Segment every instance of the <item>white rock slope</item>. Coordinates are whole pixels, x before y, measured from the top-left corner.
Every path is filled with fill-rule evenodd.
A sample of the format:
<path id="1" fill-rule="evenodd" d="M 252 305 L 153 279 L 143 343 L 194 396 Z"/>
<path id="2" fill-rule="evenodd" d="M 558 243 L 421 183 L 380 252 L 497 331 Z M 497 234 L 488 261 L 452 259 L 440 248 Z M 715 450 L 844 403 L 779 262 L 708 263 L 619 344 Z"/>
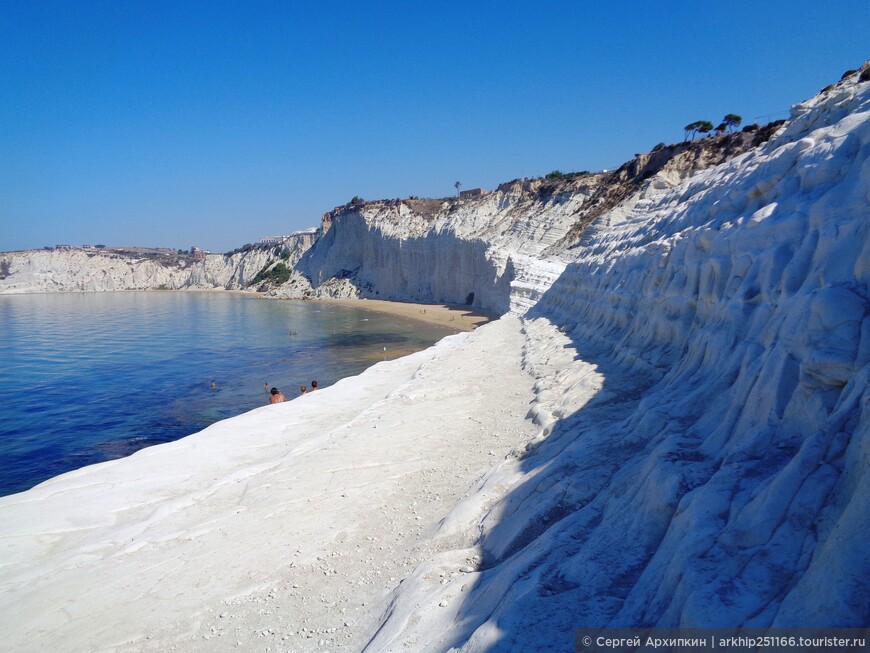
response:
<path id="1" fill-rule="evenodd" d="M 370 650 L 397 650 L 402 640 L 438 632 L 440 636 L 423 650 L 562 650 L 573 626 L 870 626 L 870 407 L 870 83 L 855 84 L 856 74 L 848 82 L 796 108 L 788 125 L 772 142 L 667 192 L 649 189 L 630 211 L 591 231 L 574 253 L 575 259 L 528 316 L 532 348 L 546 364 L 539 387 L 559 418 L 548 438 L 531 452 L 521 470 L 506 469 L 491 480 L 510 488 L 488 503 L 478 547 L 484 571 L 447 621 L 427 615 L 414 626 L 418 596 L 404 591 Z M 558 327 L 558 335 L 548 341 L 546 325 Z M 601 387 L 590 401 L 588 390 L 592 380 Z M 578 360 L 564 353 L 566 338 Z"/>

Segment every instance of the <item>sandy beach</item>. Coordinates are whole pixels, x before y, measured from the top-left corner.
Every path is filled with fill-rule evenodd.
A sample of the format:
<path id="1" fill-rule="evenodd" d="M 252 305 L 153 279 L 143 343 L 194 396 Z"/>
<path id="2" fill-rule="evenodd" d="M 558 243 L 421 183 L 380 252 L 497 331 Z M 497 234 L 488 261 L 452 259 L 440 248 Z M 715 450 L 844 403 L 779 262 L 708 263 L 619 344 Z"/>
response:
<path id="1" fill-rule="evenodd" d="M 443 304 L 426 304 L 370 299 L 348 300 L 331 300 L 325 299 L 320 301 L 335 303 L 378 312 L 391 314 L 432 324 L 450 327 L 459 332 L 470 331 L 481 325 L 493 320 L 494 316 L 469 307 Z"/>

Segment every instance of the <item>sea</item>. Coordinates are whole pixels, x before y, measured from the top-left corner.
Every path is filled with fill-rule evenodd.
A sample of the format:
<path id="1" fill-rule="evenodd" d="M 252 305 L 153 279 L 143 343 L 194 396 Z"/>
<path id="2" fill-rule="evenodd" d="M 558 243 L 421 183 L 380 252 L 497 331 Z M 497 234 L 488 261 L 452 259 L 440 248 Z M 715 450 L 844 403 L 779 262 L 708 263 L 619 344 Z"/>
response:
<path id="1" fill-rule="evenodd" d="M 153 291 L 135 292 L 0 295 L 0 496 L 24 491 L 53 476 L 88 465 L 126 456 L 144 447 L 176 440 L 219 421 L 267 404 L 269 387 L 278 387 L 290 401 L 316 379 L 321 389 L 383 361 L 424 349 L 455 330 L 350 306 L 318 302 L 270 300 L 233 293 Z"/>

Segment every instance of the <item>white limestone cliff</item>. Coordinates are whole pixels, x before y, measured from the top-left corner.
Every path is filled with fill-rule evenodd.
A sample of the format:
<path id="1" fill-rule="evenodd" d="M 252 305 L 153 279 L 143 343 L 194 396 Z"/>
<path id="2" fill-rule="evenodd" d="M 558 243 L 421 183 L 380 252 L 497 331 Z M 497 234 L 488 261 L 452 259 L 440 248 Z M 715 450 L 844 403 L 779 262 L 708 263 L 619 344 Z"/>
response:
<path id="1" fill-rule="evenodd" d="M 96 292 L 121 290 L 178 289 L 215 289 L 242 290 L 247 288 L 264 268 L 283 260 L 292 266 L 317 239 L 318 234 L 314 230 L 293 236 L 284 244 L 281 258 L 274 247 L 254 247 L 228 254 L 207 254 L 203 260 L 193 261 L 183 257 L 154 257 L 109 251 L 75 249 L 69 250 L 39 250 L 5 253 L 0 253 L 0 294 L 52 292 Z"/>
<path id="2" fill-rule="evenodd" d="M 866 546 L 870 525 L 870 86 L 854 74 L 836 87 L 794 108 L 790 122 L 768 143 L 668 190 L 651 183 L 631 205 L 605 215 L 569 253 L 573 260 L 527 316 L 527 368 L 537 377 L 538 398 L 530 411 L 543 430 L 522 464 L 507 460 L 460 511 L 480 514 L 475 581 L 447 623 L 432 614 L 412 624 L 410 603 L 427 590 L 416 580 L 438 569 L 438 563 L 422 566 L 410 587 L 398 592 L 387 619 L 368 650 L 393 650 L 399 643 L 442 628 L 439 643 L 419 650 L 559 650 L 571 628 L 617 626 L 702 627 L 866 627 L 870 622 L 870 555 Z M 443 536 L 454 532 L 448 517 Z"/>
<path id="3" fill-rule="evenodd" d="M 191 264 L 168 267 L 154 260 L 110 253 L 92 253 L 81 250 L 31 251 L 2 254 L 10 274 L 4 279 L 0 279 L 0 293 L 67 292 L 93 292 L 125 290 L 172 289 L 192 288 L 197 289 L 243 289 L 265 265 L 277 259 L 271 251 L 254 250 L 229 256 L 209 255 L 203 260 Z"/>
<path id="4" fill-rule="evenodd" d="M 774 129 L 769 127 L 745 133 L 730 134 L 710 141 L 678 144 L 641 155 L 611 173 L 581 173 L 554 179 L 515 180 L 477 198 L 413 199 L 350 203 L 323 216 L 323 236 L 300 259 L 295 268 L 309 283 L 298 279 L 275 293 L 287 297 L 360 297 L 466 305 L 500 314 L 511 311 L 521 314 L 529 310 L 564 269 L 564 252 L 584 226 L 603 215 L 606 220 L 630 210 L 645 187 L 670 188 L 700 170 L 728 159 L 767 139 Z"/>

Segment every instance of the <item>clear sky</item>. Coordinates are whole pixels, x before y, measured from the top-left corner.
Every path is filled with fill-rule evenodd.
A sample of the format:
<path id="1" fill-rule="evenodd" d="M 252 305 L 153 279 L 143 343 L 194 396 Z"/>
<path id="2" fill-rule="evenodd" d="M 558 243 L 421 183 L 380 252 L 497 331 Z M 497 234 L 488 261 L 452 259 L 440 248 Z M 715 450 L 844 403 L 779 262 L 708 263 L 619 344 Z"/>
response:
<path id="1" fill-rule="evenodd" d="M 322 213 L 359 195 L 367 199 L 454 195 L 454 182 L 488 189 L 517 177 L 614 167 L 661 142 L 680 142 L 685 124 L 702 118 L 717 123 L 726 112 L 744 116 L 744 124 L 785 117 L 790 106 L 812 95 L 870 57 L 870 0 L 649 1 L 449 2 L 384 1 L 348 2 L 136 0 L 0 1 L 0 251 L 60 244 L 142 245 L 226 251 L 268 235 L 277 235 L 319 224 Z"/>

